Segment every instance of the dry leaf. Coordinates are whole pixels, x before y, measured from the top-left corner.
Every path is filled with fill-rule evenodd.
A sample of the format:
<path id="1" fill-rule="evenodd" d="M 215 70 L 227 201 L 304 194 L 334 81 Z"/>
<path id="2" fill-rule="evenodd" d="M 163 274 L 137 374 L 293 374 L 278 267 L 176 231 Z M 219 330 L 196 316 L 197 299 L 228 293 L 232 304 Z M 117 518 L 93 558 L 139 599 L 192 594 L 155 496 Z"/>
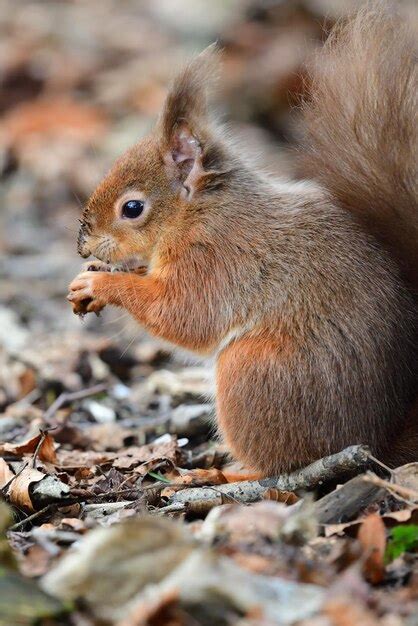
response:
<path id="1" fill-rule="evenodd" d="M 32 454 L 36 451 L 38 444 L 42 441 L 37 454 L 38 458 L 42 461 L 55 464 L 57 461 L 57 456 L 55 450 L 55 445 L 53 437 L 48 433 L 41 433 L 25 441 L 13 444 L 11 443 L 7 443 L 0 445 L 0 454 L 9 453 L 18 456 L 25 454 Z"/>
<path id="2" fill-rule="evenodd" d="M 51 564 L 51 554 L 45 547 L 39 544 L 36 544 L 29 547 L 22 558 L 20 560 L 20 570 L 26 577 L 38 577 L 44 575 L 48 570 Z"/>
<path id="3" fill-rule="evenodd" d="M 312 524 L 312 528 L 308 533 L 310 538 L 315 535 L 316 524 L 315 520 L 310 518 L 308 506 L 303 510 L 300 506 L 290 507 L 280 503 L 268 501 L 262 501 L 248 506 L 242 506 L 238 504 L 227 504 L 213 508 L 206 517 L 199 532 L 199 536 L 206 541 L 211 541 L 221 538 L 227 538 L 232 543 L 253 543 L 266 540 L 270 542 L 275 542 L 282 538 L 283 533 L 288 534 L 289 530 L 295 532 L 296 528 L 305 532 L 306 528 Z"/>
<path id="4" fill-rule="evenodd" d="M 30 368 L 26 368 L 19 376 L 20 394 L 19 399 L 23 398 L 36 388 L 36 374 L 34 370 Z"/>
<path id="5" fill-rule="evenodd" d="M 125 607 L 126 620 L 121 624 L 137 623 L 126 619 L 138 615 L 138 610 L 147 605 L 156 606 L 174 592 L 178 592 L 181 604 L 185 607 L 216 605 L 216 609 L 221 616 L 227 611 L 248 614 L 258 615 L 265 624 L 293 624 L 318 612 L 324 600 L 324 590 L 317 585 L 300 583 L 279 578 L 255 574 L 240 567 L 232 560 L 210 550 L 196 549 L 174 570 L 158 584 L 149 585 L 134 598 L 130 606 Z M 220 623 L 214 618 L 212 624 Z"/>
<path id="6" fill-rule="evenodd" d="M 118 454 L 113 463 L 113 467 L 117 469 L 123 469 L 125 470 L 134 468 L 144 463 L 157 460 L 169 460 L 173 465 L 177 464 L 180 452 L 175 437 L 167 442 L 137 446 L 132 446 L 128 447 L 120 454 Z"/>
<path id="7" fill-rule="evenodd" d="M 127 609 L 127 603 L 147 585 L 159 582 L 190 554 L 193 547 L 190 535 L 182 526 L 169 520 L 148 516 L 142 516 L 104 528 L 99 528 L 91 531 L 81 538 L 76 547 L 61 560 L 43 579 L 42 586 L 45 591 L 55 596 L 66 599 L 82 598 L 88 602 L 95 613 L 107 620 L 121 617 Z"/>
<path id="8" fill-rule="evenodd" d="M 29 136 L 37 135 L 43 137 L 47 135 L 68 135 L 86 144 L 103 132 L 105 125 L 103 115 L 95 108 L 82 103 L 63 98 L 55 99 L 48 98 L 44 100 L 31 101 L 15 108 L 3 118 L 0 128 L 4 135 L 8 144 L 14 146 L 25 142 Z"/>
<path id="9" fill-rule="evenodd" d="M 279 489 L 270 488 L 264 493 L 263 499 L 268 500 L 272 500 L 278 502 L 284 503 L 288 505 L 292 505 L 299 501 L 300 498 L 293 492 L 278 490 Z"/>
<path id="10" fill-rule="evenodd" d="M 195 469 L 179 473 L 179 471 L 175 469 L 165 474 L 165 477 L 175 484 L 167 487 L 161 491 L 161 496 L 164 497 L 169 498 L 181 488 L 182 488 L 186 485 L 191 487 L 212 486 L 228 483 L 222 471 L 215 468 L 211 469 Z"/>
<path id="11" fill-rule="evenodd" d="M 407 508 L 397 511 L 389 512 L 384 515 L 383 518 L 385 525 L 390 527 L 397 524 L 407 523 L 418 524 L 418 508 Z"/>
<path id="12" fill-rule="evenodd" d="M 35 469 L 27 467 L 13 480 L 8 491 L 8 496 L 12 504 L 29 511 L 34 511 L 34 507 L 30 495 L 29 490 L 31 485 L 42 480 L 47 475 Z"/>
<path id="13" fill-rule="evenodd" d="M 225 476 L 221 470 L 214 468 L 210 469 L 195 469 L 187 471 L 174 478 L 174 483 L 181 485 L 199 486 L 208 485 L 214 485 L 225 484 L 228 482 Z M 170 479 L 169 473 L 166 477 Z"/>
<path id="14" fill-rule="evenodd" d="M 360 626 L 377 626 L 381 623 L 380 620 L 375 619 L 371 611 L 365 606 L 358 602 L 354 603 L 349 599 L 342 597 L 330 600 L 325 606 L 323 610 L 326 616 L 331 620 L 332 626 L 352 626 L 356 625 Z"/>
<path id="15" fill-rule="evenodd" d="M 381 517 L 376 514 L 371 514 L 365 518 L 358 532 L 358 539 L 363 549 L 365 560 L 363 568 L 364 574 L 367 580 L 373 584 L 377 584 L 383 581 L 385 574 L 384 556 L 386 545 L 386 531 L 384 523 Z"/>
<path id="16" fill-rule="evenodd" d="M 0 458 L 0 489 L 2 488 L 13 479 L 14 475 L 14 474 L 11 470 L 7 462 L 2 458 Z"/>
<path id="17" fill-rule="evenodd" d="M 404 523 L 418 523 L 418 508 L 406 508 L 396 511 L 388 512 L 381 516 L 381 518 L 386 528 L 390 528 L 396 525 Z M 352 521 L 338 524 L 326 524 L 324 528 L 324 535 L 328 538 L 334 535 L 339 535 L 346 534 L 350 536 L 356 536 L 357 530 L 363 522 L 363 519 L 357 519 Z"/>
<path id="18" fill-rule="evenodd" d="M 414 492 L 416 494 L 416 498 L 412 498 L 418 502 L 418 463 L 409 463 L 398 468 L 393 472 L 392 477 L 393 481 L 397 484 L 411 491 L 411 498 Z"/>
<path id="19" fill-rule="evenodd" d="M 117 454 L 110 452 L 83 451 L 75 449 L 70 450 L 60 449 L 58 452 L 58 460 L 57 464 L 59 469 L 66 470 L 80 470 L 84 471 L 96 465 L 110 464 Z"/>

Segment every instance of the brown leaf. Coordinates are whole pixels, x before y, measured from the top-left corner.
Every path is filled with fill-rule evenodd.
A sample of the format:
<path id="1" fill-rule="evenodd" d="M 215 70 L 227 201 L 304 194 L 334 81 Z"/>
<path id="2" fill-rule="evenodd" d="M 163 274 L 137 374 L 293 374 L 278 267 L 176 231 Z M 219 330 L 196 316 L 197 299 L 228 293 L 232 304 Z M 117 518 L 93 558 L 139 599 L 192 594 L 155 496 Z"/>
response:
<path id="1" fill-rule="evenodd" d="M 374 617 L 370 610 L 360 602 L 353 603 L 349 598 L 342 597 L 329 600 L 323 610 L 324 614 L 330 619 L 333 626 L 352 626 L 355 624 L 363 626 L 377 626 L 380 622 L 376 619 Z"/>
<path id="2" fill-rule="evenodd" d="M 266 500 L 271 500 L 284 503 L 288 505 L 292 505 L 299 501 L 299 497 L 295 493 L 287 491 L 283 491 L 273 488 L 269 488 L 265 493 L 263 497 Z"/>
<path id="3" fill-rule="evenodd" d="M 25 553 L 20 559 L 20 570 L 26 577 L 38 577 L 44 575 L 50 567 L 52 558 L 50 553 L 44 546 L 37 544 L 30 546 Z"/>
<path id="4" fill-rule="evenodd" d="M 26 368 L 19 376 L 20 393 L 19 397 L 22 398 L 28 394 L 35 389 L 36 385 L 36 374 L 34 370 L 30 368 Z"/>
<path id="5" fill-rule="evenodd" d="M 409 508 L 396 511 L 394 511 L 387 513 L 383 516 L 385 523 L 389 526 L 393 526 L 393 522 L 397 525 L 407 522 L 410 523 L 416 523 L 418 519 L 418 508 Z"/>
<path id="6" fill-rule="evenodd" d="M 144 463 L 158 459 L 163 460 L 167 460 L 174 464 L 177 464 L 180 452 L 178 448 L 176 439 L 174 438 L 167 442 L 137 446 L 131 446 L 125 449 L 123 453 L 118 455 L 112 466 L 118 469 L 132 469 Z"/>
<path id="7" fill-rule="evenodd" d="M 29 489 L 32 484 L 38 482 L 44 478 L 45 474 L 33 468 L 27 467 L 13 480 L 8 491 L 8 496 L 11 503 L 26 510 L 33 511 L 35 510 L 30 497 Z"/>
<path id="8" fill-rule="evenodd" d="M 197 486 L 226 484 L 228 482 L 222 471 L 213 467 L 212 469 L 193 469 L 185 472 L 174 478 L 174 483 L 182 485 L 190 485 Z"/>
<path id="9" fill-rule="evenodd" d="M 409 463 L 398 468 L 393 472 L 392 477 L 393 481 L 397 484 L 413 492 L 418 495 L 418 463 Z M 416 499 L 418 500 L 418 496 Z"/>
<path id="10" fill-rule="evenodd" d="M 396 525 L 406 523 L 418 523 L 418 507 L 415 508 L 407 508 L 396 511 L 388 512 L 381 516 L 381 518 L 386 528 L 390 528 Z M 360 518 L 352 521 L 338 524 L 326 524 L 324 527 L 324 533 L 326 538 L 336 535 L 343 535 L 356 536 L 358 529 L 364 521 Z"/>
<path id="11" fill-rule="evenodd" d="M 371 514 L 366 517 L 361 526 L 358 533 L 358 539 L 362 547 L 365 556 L 365 560 L 363 570 L 366 579 L 373 584 L 377 584 L 383 581 L 385 574 L 384 556 L 386 545 L 386 532 L 384 523 L 381 517 L 376 514 Z"/>
<path id="12" fill-rule="evenodd" d="M 283 532 L 286 526 L 289 530 L 289 521 L 293 519 L 296 527 L 297 523 L 295 515 L 295 510 L 281 503 L 262 501 L 246 506 L 242 506 L 238 504 L 227 504 L 214 508 L 207 516 L 200 530 L 201 536 L 205 538 L 227 538 L 230 543 L 254 543 L 266 540 L 274 542 L 283 536 Z M 303 523 L 306 523 L 308 515 L 303 514 Z"/>
<path id="13" fill-rule="evenodd" d="M 161 491 L 161 496 L 169 498 L 176 492 L 185 485 L 195 487 L 220 485 L 228 483 L 222 471 L 215 468 L 206 470 L 206 469 L 181 470 L 180 475 L 178 470 L 175 468 L 165 474 L 165 477 L 169 479 L 173 484 Z"/>
<path id="14" fill-rule="evenodd" d="M 10 468 L 8 464 L 4 459 L 0 458 L 0 488 L 3 488 L 14 476 L 14 475 Z"/>
<path id="15" fill-rule="evenodd" d="M 103 132 L 105 126 L 103 116 L 97 109 L 82 103 L 63 98 L 49 99 L 26 102 L 14 109 L 3 118 L 0 128 L 4 133 L 8 143 L 14 146 L 24 143 L 28 137 L 36 135 L 42 137 L 54 135 L 70 136 L 86 144 Z"/>
<path id="16" fill-rule="evenodd" d="M 90 468 L 96 465 L 100 465 L 109 463 L 116 457 L 115 453 L 107 452 L 83 451 L 75 449 L 70 450 L 60 449 L 58 452 L 58 462 L 57 464 L 59 468 L 67 471 L 74 470 L 85 470 L 86 468 Z"/>
<path id="17" fill-rule="evenodd" d="M 42 441 L 38 451 L 38 458 L 42 461 L 49 462 L 54 464 L 57 462 L 57 458 L 55 450 L 54 440 L 49 433 L 39 433 L 39 434 L 25 441 L 13 444 L 11 443 L 7 443 L 0 445 L 0 454 L 9 453 L 18 456 L 25 454 L 33 454 L 37 448 L 38 444 Z"/>

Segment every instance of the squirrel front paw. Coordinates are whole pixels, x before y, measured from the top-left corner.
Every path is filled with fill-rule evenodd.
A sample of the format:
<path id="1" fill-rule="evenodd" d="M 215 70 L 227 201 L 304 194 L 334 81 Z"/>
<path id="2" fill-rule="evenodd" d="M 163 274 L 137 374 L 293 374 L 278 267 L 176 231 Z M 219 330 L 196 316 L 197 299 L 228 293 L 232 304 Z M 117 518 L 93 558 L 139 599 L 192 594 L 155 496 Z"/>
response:
<path id="1" fill-rule="evenodd" d="M 82 267 L 82 272 L 94 271 L 95 272 L 110 272 L 111 270 L 111 266 L 107 264 L 102 261 L 96 260 L 92 261 L 89 261 L 83 264 Z"/>
<path id="2" fill-rule="evenodd" d="M 110 268 L 100 262 L 93 262 L 84 265 L 84 270 L 73 280 L 69 286 L 69 292 L 67 299 L 72 304 L 73 314 L 82 315 L 93 312 L 99 315 L 100 311 L 106 306 L 107 302 L 105 296 L 106 291 L 105 286 L 105 280 L 109 275 Z"/>

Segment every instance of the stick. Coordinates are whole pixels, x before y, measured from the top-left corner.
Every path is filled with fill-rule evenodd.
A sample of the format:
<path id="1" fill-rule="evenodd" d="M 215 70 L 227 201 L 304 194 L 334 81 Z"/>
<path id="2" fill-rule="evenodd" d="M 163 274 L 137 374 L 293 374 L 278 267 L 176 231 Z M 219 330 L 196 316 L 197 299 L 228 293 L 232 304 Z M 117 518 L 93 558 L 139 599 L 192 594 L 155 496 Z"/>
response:
<path id="1" fill-rule="evenodd" d="M 49 511 L 56 509 L 64 508 L 74 504 L 81 503 L 91 499 L 91 500 L 115 497 L 121 495 L 132 494 L 133 489 L 128 490 L 118 490 L 111 492 L 100 494 L 86 493 L 82 495 L 74 497 L 69 497 L 61 502 L 56 502 L 50 503 L 41 509 L 28 516 L 24 519 L 10 527 L 8 530 L 14 531 L 19 530 L 24 527 L 28 523 L 30 523 L 42 516 Z M 113 504 L 113 502 L 106 502 L 102 504 Z M 125 504 L 130 501 L 126 501 Z M 122 504 L 119 501 L 118 504 Z"/>
<path id="2" fill-rule="evenodd" d="M 366 476 L 366 480 L 374 485 L 379 486 L 388 491 L 395 497 L 400 499 L 405 502 L 409 504 L 416 504 L 418 501 L 418 491 L 409 488 L 402 485 L 399 485 L 394 482 L 389 482 L 369 472 Z M 396 478 L 396 472 L 392 472 L 395 474 Z"/>
<path id="3" fill-rule="evenodd" d="M 384 497 L 385 492 L 380 485 L 373 484 L 367 475 L 363 474 L 355 477 L 338 489 L 331 492 L 320 499 L 315 504 L 315 509 L 320 524 L 336 524 L 353 520 L 368 506 Z"/>
<path id="4" fill-rule="evenodd" d="M 304 468 L 287 475 L 283 475 L 258 480 L 227 484 L 214 487 L 188 488 L 174 493 L 170 498 L 167 504 L 182 503 L 194 510 L 198 509 L 199 513 L 207 512 L 214 507 L 229 502 L 251 503 L 261 500 L 266 492 L 271 489 L 282 491 L 292 491 L 312 489 L 325 482 L 333 480 L 351 471 L 363 468 L 369 460 L 370 451 L 366 446 L 356 445 L 344 449 L 340 452 L 316 461 Z"/>
<path id="5" fill-rule="evenodd" d="M 36 446 L 35 450 L 33 454 L 32 463 L 32 468 L 36 468 L 36 462 L 41 448 L 45 440 L 47 434 L 51 431 L 55 430 L 58 427 L 50 427 L 45 429 L 41 428 L 39 429 L 40 431 L 41 436 Z"/>
<path id="6" fill-rule="evenodd" d="M 42 516 L 48 512 L 54 510 L 54 508 L 58 508 L 59 504 L 57 503 L 51 503 L 46 506 L 40 510 L 35 512 L 19 522 L 11 526 L 7 531 L 20 531 L 28 523 L 30 523 Z"/>
<path id="7" fill-rule="evenodd" d="M 48 422 L 55 414 L 64 404 L 85 398 L 107 390 L 109 385 L 106 383 L 101 383 L 87 389 L 82 390 L 74 392 L 64 392 L 58 396 L 54 402 L 50 406 L 46 411 L 44 415 L 44 421 Z"/>

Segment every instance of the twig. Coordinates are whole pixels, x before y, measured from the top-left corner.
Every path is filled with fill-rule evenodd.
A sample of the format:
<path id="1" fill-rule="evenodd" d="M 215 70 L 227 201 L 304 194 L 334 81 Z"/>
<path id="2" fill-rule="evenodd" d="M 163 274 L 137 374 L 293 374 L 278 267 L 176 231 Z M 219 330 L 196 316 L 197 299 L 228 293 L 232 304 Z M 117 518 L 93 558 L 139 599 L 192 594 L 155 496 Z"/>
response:
<path id="1" fill-rule="evenodd" d="M 51 427 L 47 428 L 39 428 L 41 436 L 36 446 L 35 450 L 33 454 L 32 463 L 32 467 L 35 468 L 36 466 L 36 461 L 40 450 L 45 440 L 46 436 L 51 430 L 55 430 L 57 428 L 55 427 Z"/>
<path id="2" fill-rule="evenodd" d="M 186 505 L 183 503 L 174 503 L 164 507 L 155 509 L 153 513 L 160 516 L 160 515 L 164 515 L 170 513 L 175 513 L 182 512 L 186 510 Z"/>
<path id="3" fill-rule="evenodd" d="M 347 448 L 336 454 L 321 459 L 300 470 L 290 474 L 253 481 L 245 481 L 238 483 L 233 483 L 217 486 L 216 491 L 212 488 L 205 487 L 184 489 L 173 494 L 168 501 L 168 505 L 182 503 L 193 509 L 197 508 L 201 513 L 226 502 L 237 501 L 244 503 L 249 503 L 259 501 L 269 489 L 275 489 L 281 491 L 294 491 L 312 489 L 325 482 L 333 480 L 349 472 L 361 469 L 365 466 L 371 456 L 369 450 L 366 446 L 356 445 Z"/>
<path id="4" fill-rule="evenodd" d="M 18 531 L 22 528 L 28 523 L 30 523 L 56 507 L 63 506 L 56 503 L 51 503 L 38 511 L 34 513 L 17 523 L 12 526 L 7 530 L 12 531 Z M 67 502 L 64 506 L 68 506 Z"/>
<path id="5" fill-rule="evenodd" d="M 368 473 L 365 478 L 371 483 L 375 485 L 383 488 L 390 492 L 393 496 L 408 504 L 416 504 L 418 501 L 418 493 L 417 491 L 404 486 L 398 484 L 394 482 L 390 482 L 380 478 L 374 474 Z"/>
<path id="6" fill-rule="evenodd" d="M 51 503 L 27 517 L 23 520 L 13 525 L 9 530 L 14 531 L 24 527 L 26 523 L 30 523 L 49 511 L 54 509 L 65 508 L 74 504 L 82 503 L 82 501 L 106 498 L 122 495 L 133 494 L 134 488 L 129 490 L 121 490 L 99 494 L 87 493 L 74 497 L 70 497 L 64 501 Z"/>
<path id="7" fill-rule="evenodd" d="M 48 422 L 63 405 L 72 402 L 83 399 L 90 396 L 95 395 L 104 391 L 108 390 L 108 383 L 101 383 L 92 387 L 82 390 L 74 392 L 64 392 L 58 396 L 54 402 L 50 406 L 46 411 L 44 415 L 44 421 Z"/>
<path id="8" fill-rule="evenodd" d="M 394 472 L 394 469 L 391 468 L 375 457 L 371 455 L 370 456 L 370 460 L 371 460 L 378 465 L 384 469 L 392 476 Z"/>
<path id="9" fill-rule="evenodd" d="M 15 404 L 15 406 L 28 406 L 32 404 L 41 397 L 42 393 L 39 389 L 35 388 L 22 398 L 19 399 Z"/>

